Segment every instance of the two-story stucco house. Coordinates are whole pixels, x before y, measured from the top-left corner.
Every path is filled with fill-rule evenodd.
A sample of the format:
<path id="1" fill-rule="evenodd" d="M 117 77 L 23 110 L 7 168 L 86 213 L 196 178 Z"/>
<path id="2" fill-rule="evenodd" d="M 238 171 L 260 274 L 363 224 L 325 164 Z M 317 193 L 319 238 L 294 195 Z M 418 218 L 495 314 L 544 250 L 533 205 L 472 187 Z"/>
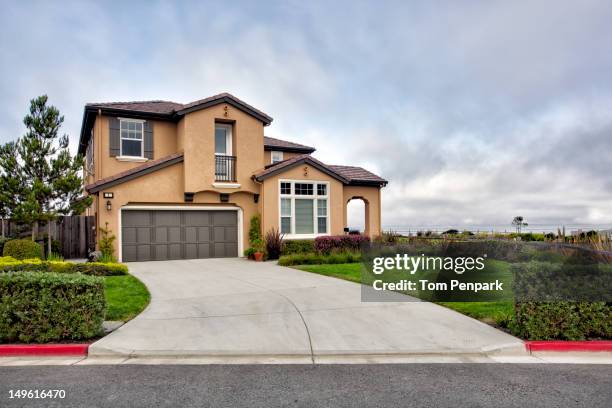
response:
<path id="1" fill-rule="evenodd" d="M 241 256 L 248 244 L 249 221 L 253 215 L 261 214 L 262 234 L 278 227 L 287 239 L 312 238 L 318 236 L 344 234 L 347 220 L 347 203 L 356 197 L 365 201 L 365 233 L 372 236 L 381 233 L 381 189 L 387 181 L 359 167 L 327 165 L 312 157 L 315 148 L 264 136 L 264 128 L 272 122 L 271 117 L 230 94 L 225 93 L 186 104 L 163 101 L 100 103 L 86 104 L 80 137 L 79 152 L 85 156 L 85 191 L 95 198 L 87 213 L 96 216 L 96 229 L 107 226 L 116 237 L 115 247 L 119 260 L 132 261 Z"/>

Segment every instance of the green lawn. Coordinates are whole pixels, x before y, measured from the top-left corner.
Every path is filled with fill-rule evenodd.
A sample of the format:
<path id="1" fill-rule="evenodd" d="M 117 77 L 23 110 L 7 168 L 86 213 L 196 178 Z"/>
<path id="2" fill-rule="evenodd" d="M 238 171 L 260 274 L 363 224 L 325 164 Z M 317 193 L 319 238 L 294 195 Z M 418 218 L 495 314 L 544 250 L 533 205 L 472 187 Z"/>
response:
<path id="1" fill-rule="evenodd" d="M 439 302 L 439 304 L 469 316 L 490 324 L 495 323 L 498 318 L 502 316 L 509 316 L 512 312 L 512 302 Z M 361 263 L 350 263 L 348 264 L 299 265 L 294 267 L 297 269 L 359 283 L 361 282 Z M 507 269 L 507 265 L 502 265 L 501 261 L 496 261 L 499 267 Z"/>
<path id="2" fill-rule="evenodd" d="M 107 310 L 105 320 L 116 320 L 127 321 L 138 315 L 148 304 L 150 299 L 150 295 L 145 285 L 132 275 L 122 275 L 120 276 L 111 276 L 105 277 L 105 297 L 107 305 Z"/>

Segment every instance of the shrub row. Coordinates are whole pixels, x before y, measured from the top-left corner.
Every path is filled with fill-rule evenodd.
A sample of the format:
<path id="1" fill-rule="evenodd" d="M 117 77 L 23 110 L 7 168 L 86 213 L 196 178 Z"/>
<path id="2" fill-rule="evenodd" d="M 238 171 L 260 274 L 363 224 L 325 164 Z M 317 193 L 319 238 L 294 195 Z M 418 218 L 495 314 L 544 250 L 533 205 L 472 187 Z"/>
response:
<path id="1" fill-rule="evenodd" d="M 314 240 L 284 240 L 283 242 L 282 255 L 288 255 L 302 253 L 311 253 L 315 251 L 314 244 Z"/>
<path id="2" fill-rule="evenodd" d="M 369 245 L 370 241 L 370 237 L 363 235 L 356 234 L 354 235 L 324 236 L 315 238 L 314 245 L 316 252 L 323 254 L 328 254 L 334 251 L 358 251 L 365 245 Z"/>
<path id="3" fill-rule="evenodd" d="M 529 340 L 546 340 L 557 339 L 561 340 L 612 339 L 612 305 L 606 302 L 612 292 L 612 267 L 606 264 L 586 263 L 573 263 L 582 258 L 571 258 L 571 263 L 534 261 L 512 264 L 513 280 L 512 288 L 515 298 L 514 317 L 510 325 L 513 334 Z"/>
<path id="4" fill-rule="evenodd" d="M 105 313 L 105 304 L 103 278 L 75 274 L 64 274 L 35 272 L 29 273 L 9 273 L 0 273 L 0 342 L 36 342 L 40 343 L 65 340 L 82 340 L 91 338 L 100 334 Z"/>
<path id="5" fill-rule="evenodd" d="M 532 340 L 555 340 L 612 339 L 612 307 L 603 302 L 579 302 L 557 301 L 555 302 L 524 302 L 515 304 L 514 315 L 510 325 L 513 334 L 521 338 Z"/>
<path id="6" fill-rule="evenodd" d="M 29 239 L 13 239 L 15 240 L 10 240 L 4 243 L 2 254 L 4 256 L 9 256 L 19 260 L 26 259 L 39 258 L 43 258 L 43 249 L 41 245 Z"/>
<path id="7" fill-rule="evenodd" d="M 294 254 L 281 256 L 278 262 L 280 266 L 306 265 L 319 264 L 330 264 L 353 263 L 361 262 L 361 256 L 359 253 L 347 252 L 341 253 L 334 253 L 327 255 L 313 253 L 299 254 Z"/>
<path id="8" fill-rule="evenodd" d="M 128 270 L 126 265 L 117 263 L 101 263 L 95 262 L 81 263 L 77 263 L 54 261 L 46 261 L 38 259 L 30 259 L 20 260 L 10 257 L 0 257 L 0 272 L 17 271 L 32 271 L 45 272 L 68 273 L 74 273 L 79 272 L 87 275 L 100 276 L 105 276 L 126 275 Z"/>

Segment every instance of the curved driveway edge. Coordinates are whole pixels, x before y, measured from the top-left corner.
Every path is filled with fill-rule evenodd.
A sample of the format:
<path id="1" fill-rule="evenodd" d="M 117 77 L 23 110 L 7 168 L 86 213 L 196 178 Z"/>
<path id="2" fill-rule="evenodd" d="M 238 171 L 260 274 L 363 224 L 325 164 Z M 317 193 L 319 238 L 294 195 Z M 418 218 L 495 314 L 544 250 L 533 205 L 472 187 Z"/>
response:
<path id="1" fill-rule="evenodd" d="M 425 302 L 361 303 L 361 285 L 280 266 L 272 262 L 258 263 L 236 258 L 135 263 L 129 263 L 131 273 L 143 281 L 151 293 L 151 303 L 144 312 L 117 330 L 90 346 L 88 355 L 96 357 L 205 357 L 224 360 L 238 359 L 285 360 L 292 362 L 319 362 L 357 359 L 361 361 L 389 360 L 420 356 L 446 356 L 454 358 L 477 359 L 498 356 L 528 356 L 522 341 L 483 323 L 440 306 Z"/>

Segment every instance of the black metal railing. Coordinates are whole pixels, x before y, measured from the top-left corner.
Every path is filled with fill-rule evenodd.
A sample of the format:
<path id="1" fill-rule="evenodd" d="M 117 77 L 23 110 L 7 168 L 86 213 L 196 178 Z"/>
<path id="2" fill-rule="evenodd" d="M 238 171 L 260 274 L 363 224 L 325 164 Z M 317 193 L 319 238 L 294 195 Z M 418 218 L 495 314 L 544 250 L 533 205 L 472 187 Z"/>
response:
<path id="1" fill-rule="evenodd" d="M 223 182 L 236 182 L 236 172 L 235 168 L 236 158 L 235 156 L 219 155 L 215 155 L 215 180 Z"/>

